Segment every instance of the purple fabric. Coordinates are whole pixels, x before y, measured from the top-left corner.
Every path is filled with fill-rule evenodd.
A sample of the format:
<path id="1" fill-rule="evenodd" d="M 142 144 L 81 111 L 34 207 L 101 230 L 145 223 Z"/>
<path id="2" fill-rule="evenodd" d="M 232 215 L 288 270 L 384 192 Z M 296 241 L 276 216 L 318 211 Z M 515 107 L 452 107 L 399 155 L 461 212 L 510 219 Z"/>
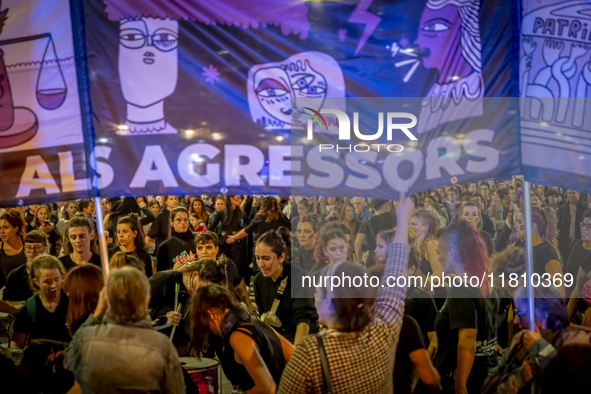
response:
<path id="1" fill-rule="evenodd" d="M 130 0 L 104 0 L 109 20 L 116 21 L 131 18 L 147 17 L 201 22 L 208 25 L 213 24 L 231 25 L 256 28 L 271 25 L 280 26 L 283 35 L 294 34 L 299 35 L 302 39 L 307 38 L 310 27 L 307 17 L 307 8 L 304 2 L 297 0 L 259 0 L 255 1 L 235 0 Z"/>

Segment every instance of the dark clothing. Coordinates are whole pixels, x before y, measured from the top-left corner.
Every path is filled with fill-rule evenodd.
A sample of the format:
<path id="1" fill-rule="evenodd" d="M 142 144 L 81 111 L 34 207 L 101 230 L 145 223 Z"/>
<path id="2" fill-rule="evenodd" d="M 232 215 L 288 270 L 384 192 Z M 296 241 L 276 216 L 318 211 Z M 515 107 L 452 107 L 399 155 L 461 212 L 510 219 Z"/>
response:
<path id="1" fill-rule="evenodd" d="M 34 295 L 30 288 L 29 283 L 29 276 L 26 264 L 23 264 L 11 272 L 8 276 L 3 295 L 3 299 L 6 301 L 25 301 Z"/>
<path id="2" fill-rule="evenodd" d="M 118 220 L 123 217 L 133 213 L 140 215 L 143 211 L 145 217 L 141 218 L 140 221 L 141 226 L 147 225 L 155 220 L 153 213 L 146 206 L 141 210 L 134 197 L 124 197 L 124 199 L 112 203 L 109 215 L 108 231 L 113 239 L 116 233 Z"/>
<path id="3" fill-rule="evenodd" d="M 39 295 L 33 296 L 31 301 L 27 301 L 27 303 L 16 316 L 16 320 L 14 326 L 14 331 L 20 333 L 29 334 L 30 339 L 49 339 L 64 342 L 70 342 L 70 337 L 66 325 L 66 318 L 68 307 L 68 297 L 62 292 L 59 304 L 53 313 L 49 312 L 43 305 Z M 29 305 L 34 300 L 34 310 L 30 310 Z"/>
<path id="4" fill-rule="evenodd" d="M 486 232 L 490 235 L 491 239 L 494 238 L 496 231 L 495 233 L 495 228 L 494 224 L 486 212 L 482 211 L 482 230 Z M 490 257 L 490 252 L 489 255 Z"/>
<path id="5" fill-rule="evenodd" d="M 479 230 L 479 232 L 486 246 L 488 256 L 490 256 L 494 253 L 493 241 L 490 234 L 487 232 L 483 230 Z"/>
<path id="6" fill-rule="evenodd" d="M 450 379 L 457 365 L 457 351 L 460 329 L 477 329 L 476 350 L 474 361 L 467 383 L 467 393 L 478 393 L 490 369 L 496 367 L 495 347 L 497 343 L 495 314 L 498 309 L 495 298 L 483 298 L 478 288 L 469 287 L 456 287 L 452 286 L 449 290 L 449 295 L 435 322 L 435 326 L 438 339 L 438 350 L 435 365 L 442 376 L 442 382 L 449 384 Z M 449 388 L 444 385 L 444 389 Z"/>
<path id="7" fill-rule="evenodd" d="M 534 272 L 542 276 L 546 271 L 545 266 L 552 260 L 557 260 L 560 264 L 560 259 L 556 251 L 553 246 L 546 242 L 541 242 L 541 243 L 533 247 L 533 258 Z"/>
<path id="8" fill-rule="evenodd" d="M 18 254 L 11 256 L 7 255 L 4 251 L 4 242 L 0 241 L 0 289 L 5 285 L 7 277 L 13 270 L 26 263 L 27 260 L 25 255 L 24 248 L 24 242 L 21 250 Z"/>
<path id="9" fill-rule="evenodd" d="M 376 237 L 378 233 L 384 230 L 391 230 L 397 226 L 397 218 L 395 213 L 391 212 L 386 212 L 379 215 L 374 215 L 364 222 L 363 223 L 358 232 L 360 234 L 365 234 L 365 240 L 367 244 L 370 251 L 374 251 L 376 247 Z"/>
<path id="10" fill-rule="evenodd" d="M 62 262 L 62 263 L 66 271 L 67 272 L 78 265 L 72 260 L 71 255 L 65 255 L 58 259 Z M 92 254 L 92 255 L 89 261 L 90 264 L 93 264 L 99 267 L 102 267 L 100 255 L 96 254 Z"/>
<path id="11" fill-rule="evenodd" d="M 135 257 L 144 263 L 144 268 L 146 276 L 149 278 L 152 276 L 152 261 L 150 255 L 144 250 L 140 249 L 136 247 L 136 249 L 132 252 L 127 252 L 126 255 L 130 255 Z M 121 251 L 121 247 L 117 246 L 110 252 L 110 257 L 116 253 Z"/>
<path id="12" fill-rule="evenodd" d="M 310 328 L 310 334 L 317 333 L 319 327 L 318 320 L 318 315 L 315 308 L 313 291 L 309 288 L 305 288 L 301 287 L 302 277 L 307 274 L 297 265 L 293 265 L 288 263 L 283 265 L 283 271 L 279 278 L 274 282 L 272 278 L 263 276 L 262 272 L 258 273 L 253 280 L 255 299 L 260 314 L 270 311 L 274 301 L 281 282 L 284 278 L 288 277 L 287 286 L 282 296 L 276 315 L 282 323 L 281 327 L 274 329 L 280 334 L 293 344 L 295 337 L 297 326 L 301 323 L 307 324 Z M 293 283 L 297 288 L 292 288 Z"/>
<path id="13" fill-rule="evenodd" d="M 421 332 L 423 341 L 428 344 L 429 342 L 428 332 L 435 332 L 435 322 L 438 312 L 434 299 L 426 292 L 420 288 L 414 287 L 410 287 L 407 292 L 405 303 L 405 314 L 415 319 L 419 325 Z"/>
<path id="14" fill-rule="evenodd" d="M 591 254 L 589 253 L 587 253 L 583 259 L 581 263 L 581 267 L 586 274 L 590 272 L 588 271 L 591 271 Z M 574 277 L 574 281 L 576 281 L 576 277 Z"/>
<path id="15" fill-rule="evenodd" d="M 314 256 L 314 248 L 307 250 L 297 242 L 295 239 L 292 245 L 292 253 L 291 260 L 292 264 L 297 264 L 301 268 L 307 273 L 313 268 L 316 263 Z"/>
<path id="16" fill-rule="evenodd" d="M 192 234 L 189 229 L 186 233 L 175 233 L 176 235 L 162 243 L 157 253 L 157 271 L 171 270 L 175 264 L 181 262 L 190 263 L 198 260 Z"/>
<path id="17" fill-rule="evenodd" d="M 393 376 L 394 390 L 395 394 L 412 394 L 412 376 L 414 369 L 414 365 L 410 358 L 410 354 L 415 351 L 421 349 L 425 349 L 425 344 L 421 336 L 419 325 L 415 319 L 407 315 L 404 315 L 398 345 L 396 348 L 395 363 Z"/>
<path id="18" fill-rule="evenodd" d="M 242 219 L 243 213 L 239 208 L 234 210 L 230 210 L 218 211 L 211 215 L 208 227 L 210 230 L 218 233 L 219 241 L 219 254 L 223 254 L 235 263 L 239 268 L 239 272 L 242 277 L 249 277 L 248 272 L 248 262 L 245 258 L 246 239 L 242 239 L 238 240 L 231 244 L 226 243 L 227 237 L 238 233 L 242 228 Z M 220 231 L 216 231 L 219 225 Z"/>
<path id="19" fill-rule="evenodd" d="M 244 229 L 247 234 L 253 233 L 253 238 L 255 242 L 262 235 L 268 231 L 272 230 L 276 230 L 280 227 L 285 227 L 290 230 L 291 226 L 290 221 L 284 215 L 280 214 L 278 219 L 271 222 L 267 222 L 265 216 L 261 215 L 256 215 L 250 223 Z"/>
<path id="20" fill-rule="evenodd" d="M 574 289 L 576 285 L 576 280 L 579 269 L 584 258 L 590 250 L 583 248 L 583 240 L 573 240 L 569 248 L 570 252 L 569 253 L 568 260 L 565 266 L 564 274 L 571 274 L 573 279 L 572 286 L 569 286 L 565 283 L 566 294 L 567 298 L 570 298 L 571 294 Z"/>
<path id="21" fill-rule="evenodd" d="M 160 246 L 160 245 L 168 239 L 169 226 L 170 216 L 170 211 L 165 208 L 157 214 L 148 232 L 147 236 L 154 240 L 155 240 L 155 246 L 157 252 Z"/>
<path id="22" fill-rule="evenodd" d="M 175 290 L 176 284 L 179 284 L 179 291 L 178 302 L 182 306 L 180 312 L 183 316 L 181 322 L 177 328 L 173 339 L 173 343 L 178 352 L 181 357 L 189 354 L 191 334 L 191 318 L 187 314 L 190 305 L 190 296 L 185 286 L 182 281 L 182 272 L 178 271 L 167 270 L 158 272 L 149 279 L 151 290 L 151 297 L 149 306 L 150 310 L 150 316 L 153 321 L 158 320 L 156 326 L 161 326 L 166 324 L 166 314 L 174 309 L 175 295 Z M 171 336 L 172 326 L 157 330 L 167 336 Z"/>
<path id="23" fill-rule="evenodd" d="M 558 242 L 558 247 L 561 255 L 564 260 L 562 261 L 568 261 L 569 247 L 572 240 L 569 237 L 570 227 L 571 223 L 570 204 L 568 203 L 559 207 L 557 211 Z M 583 216 L 586 209 L 585 204 L 583 204 L 579 201 L 576 206 L 575 221 L 575 228 L 574 226 L 575 235 L 574 239 L 581 239 L 580 223 L 583 221 Z"/>
<path id="24" fill-rule="evenodd" d="M 255 384 L 244 365 L 237 363 L 235 359 L 234 351 L 230 344 L 230 338 L 232 333 L 236 331 L 248 336 L 256 343 L 260 355 L 275 382 L 278 386 L 286 362 L 280 340 L 272 329 L 264 323 L 248 314 L 249 313 L 241 309 L 228 312 L 224 317 L 222 321 L 223 333 L 223 345 L 217 354 L 222 366 L 223 370 L 233 386 L 239 386 L 242 391 L 247 391 L 253 388 Z"/>

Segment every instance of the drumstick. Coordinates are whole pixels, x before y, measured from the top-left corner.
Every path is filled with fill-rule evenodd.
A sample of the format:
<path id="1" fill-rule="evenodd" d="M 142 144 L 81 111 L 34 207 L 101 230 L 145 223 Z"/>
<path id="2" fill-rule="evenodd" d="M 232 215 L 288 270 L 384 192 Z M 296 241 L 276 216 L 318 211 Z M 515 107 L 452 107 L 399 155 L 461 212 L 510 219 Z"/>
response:
<path id="1" fill-rule="evenodd" d="M 170 338 L 171 342 L 172 342 L 177 326 L 173 326 L 173 327 Z M 179 304 L 177 308 L 175 309 L 178 313 L 182 307 L 182 304 Z M 179 323 L 180 325 L 180 322 Z"/>
<path id="2" fill-rule="evenodd" d="M 181 284 L 177 283 L 175 285 L 175 294 L 174 311 L 178 311 L 179 307 L 178 303 L 178 299 L 180 290 L 180 285 Z M 172 330 L 170 338 L 171 342 L 172 342 L 176 328 L 176 326 L 174 326 Z"/>

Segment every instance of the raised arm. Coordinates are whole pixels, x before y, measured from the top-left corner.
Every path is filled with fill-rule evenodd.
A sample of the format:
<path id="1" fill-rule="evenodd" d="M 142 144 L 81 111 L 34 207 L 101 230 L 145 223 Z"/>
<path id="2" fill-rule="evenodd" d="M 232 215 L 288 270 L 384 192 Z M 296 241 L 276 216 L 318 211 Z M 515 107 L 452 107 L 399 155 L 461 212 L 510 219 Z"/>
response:
<path id="1" fill-rule="evenodd" d="M 374 311 L 377 318 L 389 323 L 402 319 L 404 303 L 407 287 L 396 287 L 396 281 L 398 277 L 402 276 L 406 277 L 407 271 L 408 256 L 410 248 L 408 245 L 408 222 L 414 211 L 414 206 L 412 200 L 401 193 L 398 205 L 397 212 L 398 221 L 399 225 L 395 235 L 393 243 L 388 246 L 388 256 L 385 269 L 374 305 Z"/>

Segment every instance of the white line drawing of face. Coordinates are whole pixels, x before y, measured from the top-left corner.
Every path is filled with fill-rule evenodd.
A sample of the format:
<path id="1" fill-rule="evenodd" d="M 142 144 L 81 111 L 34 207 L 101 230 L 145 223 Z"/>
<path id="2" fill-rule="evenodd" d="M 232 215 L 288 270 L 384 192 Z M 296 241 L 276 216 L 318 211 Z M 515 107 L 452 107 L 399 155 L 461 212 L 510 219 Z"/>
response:
<path id="1" fill-rule="evenodd" d="M 345 97 L 344 77 L 336 60 L 330 56 L 319 52 L 304 52 L 292 56 L 284 61 L 253 66 L 249 72 L 247 87 L 249 104 L 253 121 L 263 123 L 266 128 L 279 129 L 289 129 L 293 126 L 304 128 L 309 116 L 300 116 L 300 111 L 292 114 L 293 99 L 302 98 L 314 98 L 312 108 L 319 111 L 324 104 L 327 97 L 336 98 Z"/>
<path id="2" fill-rule="evenodd" d="M 118 68 L 123 95 L 128 104 L 127 120 L 132 123 L 143 124 L 164 120 L 163 109 L 163 100 L 172 94 L 176 89 L 178 73 L 178 21 L 169 19 L 147 18 L 122 20 L 120 24 Z"/>

